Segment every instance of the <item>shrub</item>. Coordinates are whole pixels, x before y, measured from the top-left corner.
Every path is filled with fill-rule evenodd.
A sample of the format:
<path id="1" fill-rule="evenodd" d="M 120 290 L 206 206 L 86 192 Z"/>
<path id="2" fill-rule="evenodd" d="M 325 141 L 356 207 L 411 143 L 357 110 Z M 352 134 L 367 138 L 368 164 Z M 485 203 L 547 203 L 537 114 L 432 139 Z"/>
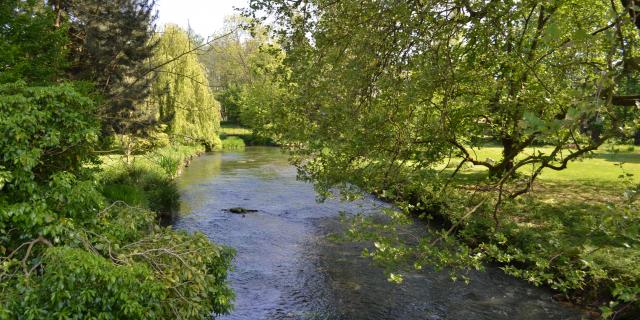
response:
<path id="1" fill-rule="evenodd" d="M 104 256 L 114 256 L 117 264 L 126 265 L 143 264 L 151 270 L 153 278 L 161 285 L 163 294 L 162 313 L 158 318 L 166 319 L 170 318 L 199 319 L 207 317 L 213 312 L 220 314 L 230 312 L 233 293 L 226 283 L 227 273 L 234 253 L 231 249 L 211 243 L 207 237 L 200 233 L 191 234 L 157 226 L 154 222 L 154 213 L 147 210 L 131 207 L 125 204 L 115 204 L 112 208 L 101 214 L 99 226 L 95 232 L 101 236 L 89 234 L 87 238 L 98 252 Z"/>
<path id="2" fill-rule="evenodd" d="M 166 228 L 157 228 L 154 232 L 139 241 L 133 243 L 119 252 L 119 259 L 126 263 L 132 263 L 145 262 L 150 266 L 166 291 L 167 296 L 163 303 L 163 314 L 171 315 L 163 318 L 201 319 L 208 316 L 213 312 L 217 314 L 228 313 L 231 309 L 234 296 L 226 281 L 227 273 L 231 266 L 231 261 L 234 253 L 231 249 L 214 245 L 203 233 L 188 234 L 183 231 L 176 231 Z"/>
<path id="3" fill-rule="evenodd" d="M 5 85 L 0 85 L 0 127 L 2 131 L 0 138 L 0 253 L 13 248 L 23 242 L 42 235 L 61 241 L 62 223 L 88 223 L 102 204 L 102 198 L 91 181 L 81 181 L 88 176 L 82 164 L 95 161 L 95 157 L 91 151 L 97 141 L 98 125 L 93 116 L 94 104 L 69 85 L 46 87 L 27 87 L 23 82 Z"/>
<path id="4" fill-rule="evenodd" d="M 162 317 L 162 302 L 166 295 L 160 282 L 154 279 L 151 270 L 143 264 L 117 265 L 102 257 L 81 249 L 62 247 L 51 247 L 43 256 L 43 274 L 39 281 L 31 281 L 27 278 L 22 278 L 17 290 L 22 291 L 21 298 L 12 299 L 14 314 L 22 316 L 26 319 L 58 318 L 95 319 L 156 319 Z"/>
<path id="5" fill-rule="evenodd" d="M 0 319 L 22 318 L 27 319 L 55 318 L 138 319 L 201 319 L 209 317 L 213 311 L 218 314 L 230 312 L 233 293 L 226 281 L 233 254 L 231 249 L 213 244 L 201 233 L 192 234 L 161 227 L 154 223 L 154 213 L 119 202 L 106 208 L 96 215 L 97 220 L 91 228 L 66 228 L 68 239 L 65 246 L 54 246 L 42 237 L 33 242 L 33 252 L 25 254 L 29 272 L 23 272 L 21 262 L 15 259 L 0 259 Z"/>

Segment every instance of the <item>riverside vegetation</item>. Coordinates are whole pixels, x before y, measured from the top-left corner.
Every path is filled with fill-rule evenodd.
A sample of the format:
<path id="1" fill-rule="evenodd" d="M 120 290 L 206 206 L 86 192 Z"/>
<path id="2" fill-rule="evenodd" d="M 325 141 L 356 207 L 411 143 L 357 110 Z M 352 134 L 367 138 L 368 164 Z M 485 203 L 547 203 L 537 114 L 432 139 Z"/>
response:
<path id="1" fill-rule="evenodd" d="M 636 1 L 547 0 L 523 1 L 428 0 L 414 1 L 251 0 L 246 16 L 273 22 L 270 31 L 282 50 L 274 50 L 272 63 L 260 65 L 263 76 L 249 87 L 250 97 L 244 100 L 254 132 L 270 136 L 290 152 L 302 178 L 314 183 L 321 195 L 331 196 L 337 188 L 346 200 L 370 192 L 395 202 L 400 210 L 387 212 L 390 218 L 382 223 L 363 215 L 352 218 L 347 238 L 372 241 L 375 245 L 363 253 L 386 268 L 390 281 L 401 282 L 403 269 L 446 268 L 454 279 L 464 279 L 467 271 L 483 268 L 485 262 L 498 263 L 506 273 L 557 291 L 557 298 L 580 304 L 605 319 L 636 319 L 640 314 L 640 215 L 638 203 L 637 151 L 624 145 L 640 142 L 638 67 L 640 35 Z M 426 235 L 408 235 L 397 225 L 416 222 L 438 226 Z"/>
<path id="2" fill-rule="evenodd" d="M 0 253 L 0 319 L 81 318 L 175 318 L 198 319 L 231 311 L 233 296 L 226 279 L 233 252 L 198 233 L 190 234 L 162 226 L 176 211 L 178 196 L 173 179 L 192 156 L 204 151 L 241 149 L 246 144 L 273 142 L 288 150 L 301 178 L 314 183 L 321 197 L 332 196 L 337 188 L 346 200 L 371 192 L 396 204 L 399 210 L 386 210 L 390 218 L 383 221 L 360 215 L 348 219 L 347 239 L 372 242 L 365 254 L 385 268 L 390 281 L 401 283 L 403 270 L 429 268 L 450 270 L 453 279 L 467 280 L 466 273 L 489 262 L 499 264 L 506 273 L 555 290 L 557 299 L 578 303 L 604 319 L 636 319 L 640 313 L 640 229 L 638 163 L 639 124 L 640 20 L 635 1 L 563 0 L 506 1 L 446 0 L 397 1 L 251 0 L 242 17 L 229 18 L 223 31 L 206 39 L 173 25 L 156 32 L 153 0 L 82 1 L 11 0 L 0 2 Z M 431 232 L 406 235 L 402 223 L 426 224 Z"/>
<path id="3" fill-rule="evenodd" d="M 173 179 L 191 158 L 204 151 L 223 148 L 219 136 L 220 107 L 208 85 L 204 67 L 192 49 L 195 45 L 188 32 L 175 26 L 167 26 L 162 34 L 154 30 L 155 13 L 154 2 L 145 0 L 93 1 L 61 1 L 11 0 L 0 2 L 0 192 L 0 319 L 86 318 L 107 319 L 197 319 L 230 312 L 234 295 L 226 281 L 234 250 L 212 243 L 204 234 L 179 231 L 164 226 L 177 210 L 179 196 Z"/>

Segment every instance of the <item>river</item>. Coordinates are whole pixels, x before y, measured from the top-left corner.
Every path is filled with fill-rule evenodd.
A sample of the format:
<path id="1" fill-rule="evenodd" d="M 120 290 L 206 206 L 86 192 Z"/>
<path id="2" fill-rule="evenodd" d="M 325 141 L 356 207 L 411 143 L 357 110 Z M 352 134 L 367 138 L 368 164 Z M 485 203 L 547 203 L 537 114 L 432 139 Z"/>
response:
<path id="1" fill-rule="evenodd" d="M 361 255 L 362 245 L 353 243 L 337 243 L 326 238 L 340 228 L 338 213 L 374 212 L 386 205 L 372 198 L 353 203 L 345 203 L 333 200 L 318 204 L 312 185 L 296 180 L 296 169 L 287 163 L 287 157 L 276 148 L 250 147 L 243 152 L 206 154 L 193 161 L 178 180 L 182 200 L 180 217 L 175 222 L 175 228 L 203 232 L 213 241 L 233 247 L 237 250 L 234 269 L 230 274 L 230 282 L 236 294 L 235 311 L 218 319 L 258 320 L 263 319 L 430 319 L 490 320 L 507 319 L 580 319 L 580 313 L 574 309 L 553 301 L 550 292 L 504 275 L 498 268 L 488 267 L 486 271 L 471 273 L 471 284 L 450 281 L 447 272 L 424 271 L 409 273 L 401 285 L 389 283 L 381 270 Z M 260 211 L 243 215 L 230 213 L 223 210 L 233 207 L 243 207 Z"/>

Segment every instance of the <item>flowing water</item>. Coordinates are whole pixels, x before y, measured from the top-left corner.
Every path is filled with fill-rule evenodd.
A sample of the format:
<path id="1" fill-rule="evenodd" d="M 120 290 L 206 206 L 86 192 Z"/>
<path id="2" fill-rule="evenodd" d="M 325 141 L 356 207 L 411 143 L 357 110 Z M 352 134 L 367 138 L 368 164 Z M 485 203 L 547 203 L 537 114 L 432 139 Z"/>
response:
<path id="1" fill-rule="evenodd" d="M 450 281 L 447 272 L 424 271 L 408 274 L 402 286 L 389 283 L 381 270 L 361 255 L 362 244 L 336 243 L 326 237 L 340 229 L 339 213 L 375 212 L 386 205 L 372 198 L 353 203 L 343 203 L 338 201 L 316 202 L 316 195 L 311 185 L 296 180 L 296 169 L 287 163 L 287 158 L 276 148 L 254 147 L 243 152 L 207 154 L 193 161 L 178 180 L 182 198 L 181 215 L 175 223 L 176 228 L 203 232 L 216 242 L 236 248 L 235 268 L 230 275 L 230 282 L 237 295 L 234 312 L 220 319 L 430 319 L 490 320 L 505 319 L 581 319 L 578 311 L 553 301 L 550 292 L 506 276 L 498 269 L 489 267 L 485 272 L 471 273 L 471 284 Z M 242 207 L 260 211 L 243 215 L 230 213 L 223 209 Z"/>

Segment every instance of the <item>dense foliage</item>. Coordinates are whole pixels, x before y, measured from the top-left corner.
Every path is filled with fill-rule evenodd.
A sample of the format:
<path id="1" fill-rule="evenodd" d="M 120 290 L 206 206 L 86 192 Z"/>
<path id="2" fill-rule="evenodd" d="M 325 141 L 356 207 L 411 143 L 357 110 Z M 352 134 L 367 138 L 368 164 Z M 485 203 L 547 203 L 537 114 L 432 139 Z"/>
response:
<path id="1" fill-rule="evenodd" d="M 68 25 L 70 62 L 67 73 L 71 79 L 89 82 L 101 99 L 99 108 L 103 130 L 106 134 L 121 133 L 133 133 L 141 127 L 148 125 L 147 119 L 137 114 L 136 105 L 148 97 L 150 84 L 154 81 L 154 67 L 149 64 L 156 44 L 152 41 L 155 30 L 155 0 L 116 0 L 112 1 L 90 0 L 58 0 L 50 2 L 56 15 L 56 25 Z"/>
<path id="2" fill-rule="evenodd" d="M 264 26 L 250 19 L 240 16 L 231 16 L 226 19 L 224 29 L 215 35 L 220 38 L 204 47 L 199 57 L 206 69 L 210 86 L 216 94 L 216 99 L 220 101 L 223 120 L 229 123 L 240 124 L 248 126 L 252 120 L 252 116 L 241 116 L 247 107 L 243 97 L 252 95 L 247 92 L 257 82 L 265 80 L 264 74 L 259 74 L 259 69 L 272 64 L 273 60 L 269 50 L 273 45 L 269 39 Z"/>
<path id="3" fill-rule="evenodd" d="M 533 178 L 544 168 L 560 170 L 570 161 L 594 149 L 611 137 L 624 137 L 633 127 L 634 109 L 612 103 L 617 92 L 622 92 L 620 77 L 636 71 L 617 60 L 632 62 L 638 32 L 619 4 L 613 8 L 598 1 L 580 4 L 590 9 L 575 15 L 573 1 L 497 2 L 434 1 L 404 3 L 303 1 L 296 7 L 285 1 L 254 1 L 257 7 L 271 5 L 284 22 L 279 31 L 287 56 L 285 63 L 290 70 L 289 88 L 295 98 L 287 106 L 287 112 L 295 114 L 295 121 L 275 124 L 292 130 L 281 129 L 277 133 L 292 134 L 291 141 L 303 140 L 311 143 L 300 149 L 302 153 L 312 153 L 321 164 L 309 166 L 307 172 L 320 180 L 328 179 L 328 184 L 340 181 L 343 171 L 354 172 L 354 176 L 376 176 L 380 170 L 393 171 L 400 163 L 394 160 L 409 162 L 418 168 L 428 167 L 455 154 L 461 154 L 465 161 L 489 168 L 492 175 L 498 178 L 514 175 L 516 169 L 526 165 L 535 167 Z M 503 145 L 502 159 L 475 159 L 468 149 L 486 137 Z M 524 149 L 542 143 L 558 146 L 551 152 L 517 160 Z M 322 157 L 318 156 L 329 145 L 333 152 Z M 365 170 L 359 164 L 363 159 L 372 160 Z M 578 151 L 570 151 L 569 144 Z"/>
<path id="4" fill-rule="evenodd" d="M 0 10 L 0 129 L 0 319 L 87 318 L 148 319 L 199 319 L 230 311 L 233 295 L 225 279 L 234 253 L 229 249 L 212 243 L 202 234 L 190 234 L 159 226 L 157 219 L 176 209 L 178 196 L 172 179 L 185 159 L 200 151 L 198 146 L 180 148 L 166 147 L 158 157 L 158 170 L 135 167 L 131 163 L 105 172 L 96 152 L 100 138 L 109 138 L 110 132 L 106 126 L 122 133 L 124 123 L 138 123 L 137 112 L 141 110 L 135 102 L 146 97 L 144 91 L 134 83 L 141 75 L 147 81 L 146 67 L 150 43 L 152 1 L 50 1 L 2 1 Z M 217 111 L 212 103 L 208 105 L 212 113 L 201 126 L 215 129 Z M 150 136 L 157 138 L 151 145 L 170 143 L 167 135 L 161 132 Z M 217 138 L 215 130 L 209 129 L 199 137 L 211 141 Z M 140 193 L 142 201 L 138 200 L 129 190 Z M 104 32 L 107 26 L 113 33 Z"/>
<path id="5" fill-rule="evenodd" d="M 48 81 L 54 81 L 68 64 L 64 45 L 67 41 L 66 28 L 54 28 L 55 15 L 45 8 L 41 1 L 32 0 L 26 1 L 10 0 L 0 3 L 0 31 L 0 77 L 0 83 L 22 80 L 37 84 L 44 84 Z M 30 17 L 34 15 L 38 15 L 38 20 Z"/>
<path id="6" fill-rule="evenodd" d="M 68 218 L 75 218 L 81 221 L 95 214 L 100 204 L 90 182 L 76 183 L 77 178 L 81 173 L 82 164 L 95 159 L 91 151 L 97 139 L 98 133 L 97 123 L 92 113 L 94 109 L 91 101 L 79 94 L 70 86 L 48 87 L 28 87 L 20 83 L 0 86 L 0 125 L 3 129 L 2 141 L 0 141 L 2 182 L 0 230 L 4 245 L 0 245 L 2 252 L 16 247 L 23 242 L 41 235 L 51 238 L 61 237 L 61 222 Z"/>
<path id="7" fill-rule="evenodd" d="M 556 0 L 522 1 L 323 1 L 252 0 L 249 14 L 258 18 L 267 11 L 283 51 L 282 65 L 269 68 L 269 98 L 253 103 L 257 129 L 275 137 L 290 150 L 303 178 L 313 181 L 325 196 L 336 186 L 348 197 L 366 190 L 395 201 L 407 213 L 416 213 L 419 218 L 439 216 L 447 228 L 433 236 L 405 242 L 393 232 L 397 225 L 377 225 L 365 217 L 356 217 L 351 237 L 375 241 L 376 247 L 366 254 L 394 269 L 407 262 L 417 269 L 427 265 L 479 268 L 481 260 L 488 257 L 504 263 L 508 272 L 538 284 L 546 284 L 562 292 L 588 291 L 586 302 L 602 305 L 614 300 L 603 313 L 615 316 L 638 305 L 638 277 L 612 261 L 622 256 L 638 263 L 636 229 L 630 226 L 638 220 L 637 206 L 628 204 L 610 207 L 592 204 L 593 216 L 606 216 L 607 224 L 597 224 L 597 218 L 584 218 L 576 229 L 574 220 L 568 218 L 548 229 L 542 227 L 558 219 L 560 206 L 550 208 L 534 201 L 526 204 L 519 198 L 530 192 L 539 177 L 550 171 L 561 171 L 608 142 L 628 142 L 637 127 L 638 30 L 633 2 Z M 478 157 L 477 147 L 497 143 L 502 151 L 499 157 Z M 536 236 L 569 232 L 579 232 L 570 239 L 561 236 L 543 243 Z M 468 166 L 487 168 L 472 177 L 462 174 Z M 406 215 L 391 213 L 392 221 L 407 222 Z M 593 241 L 591 234 L 604 234 L 607 241 Z M 570 208 L 570 216 L 580 214 L 581 208 Z M 391 273 L 390 278 L 398 282 L 402 277 Z"/>

